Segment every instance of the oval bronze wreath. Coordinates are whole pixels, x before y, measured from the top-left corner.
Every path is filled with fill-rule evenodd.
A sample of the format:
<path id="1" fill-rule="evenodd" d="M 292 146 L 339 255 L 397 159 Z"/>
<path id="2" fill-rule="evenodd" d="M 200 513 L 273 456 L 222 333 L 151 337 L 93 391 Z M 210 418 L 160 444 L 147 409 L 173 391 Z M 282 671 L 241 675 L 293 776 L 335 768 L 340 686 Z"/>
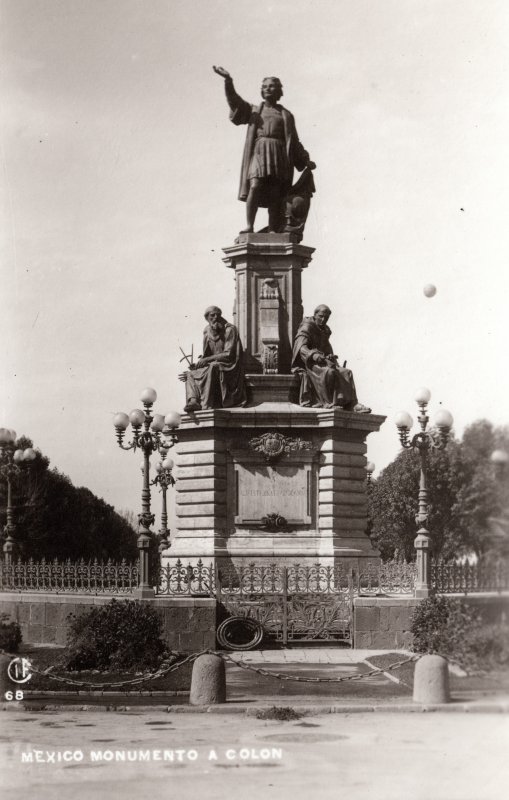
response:
<path id="1" fill-rule="evenodd" d="M 253 649 L 260 644 L 263 638 L 263 628 L 257 621 L 248 617 L 234 616 L 228 618 L 221 623 L 217 630 L 217 639 L 222 648 L 233 650 L 237 650 L 241 651 Z"/>

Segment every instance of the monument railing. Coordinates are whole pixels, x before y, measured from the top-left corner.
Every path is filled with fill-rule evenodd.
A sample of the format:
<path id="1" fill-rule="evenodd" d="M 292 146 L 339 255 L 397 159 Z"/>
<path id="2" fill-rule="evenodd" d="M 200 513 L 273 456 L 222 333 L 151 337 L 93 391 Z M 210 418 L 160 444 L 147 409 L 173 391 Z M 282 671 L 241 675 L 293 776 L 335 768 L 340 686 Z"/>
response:
<path id="1" fill-rule="evenodd" d="M 268 594 L 352 594 L 356 596 L 413 596 L 416 578 L 416 565 L 399 560 L 371 564 L 360 571 L 340 565 L 308 564 L 296 563 L 284 566 L 273 561 L 263 565 L 246 561 L 222 566 L 201 560 L 185 562 L 181 559 L 161 565 L 156 595 L 168 597 L 196 597 L 241 596 Z M 139 562 L 90 560 L 18 560 L 9 561 L 0 560 L 0 592 L 32 592 L 130 595 L 139 587 Z M 467 594 L 509 591 L 509 564 L 501 559 L 480 561 L 475 563 L 438 560 L 431 564 L 431 588 L 439 594 Z"/>
<path id="2" fill-rule="evenodd" d="M 156 593 L 162 595 L 185 596 L 215 596 L 220 595 L 238 596 L 282 594 L 315 594 L 350 593 L 352 582 L 349 572 L 340 566 L 323 565 L 318 563 L 310 565 L 298 564 L 284 565 L 274 562 L 264 565 L 248 562 L 224 566 L 205 563 L 200 559 L 193 564 L 178 560 L 161 568 L 160 583 Z"/>
<path id="3" fill-rule="evenodd" d="M 509 590 L 509 564 L 503 559 L 487 559 L 471 563 L 467 561 L 460 563 L 453 561 L 436 561 L 431 563 L 431 578 L 433 589 L 440 594 L 457 593 L 467 594 L 489 592 L 501 592 Z"/>
<path id="4" fill-rule="evenodd" d="M 310 565 L 295 563 L 285 567 L 275 562 L 264 565 L 247 562 L 224 566 L 208 564 L 200 559 L 192 563 L 179 560 L 163 565 L 160 572 L 160 583 L 156 590 L 158 595 L 184 597 L 229 595 L 233 597 L 266 594 L 326 594 L 351 593 L 355 596 L 413 596 L 417 577 L 416 564 L 395 560 L 373 564 L 359 571 L 338 565 L 331 566 L 317 563 Z M 478 562 L 474 564 L 440 560 L 432 563 L 432 589 L 439 593 L 462 593 L 466 594 L 509 591 L 509 566 L 503 560 Z"/>
<path id="5" fill-rule="evenodd" d="M 36 561 L 32 559 L 25 561 L 0 561 L 0 591 L 27 592 L 102 594 L 123 595 L 131 594 L 139 585 L 139 571 L 138 562 L 131 563 L 124 560 L 120 562 L 91 560 L 70 561 L 44 560 Z"/>

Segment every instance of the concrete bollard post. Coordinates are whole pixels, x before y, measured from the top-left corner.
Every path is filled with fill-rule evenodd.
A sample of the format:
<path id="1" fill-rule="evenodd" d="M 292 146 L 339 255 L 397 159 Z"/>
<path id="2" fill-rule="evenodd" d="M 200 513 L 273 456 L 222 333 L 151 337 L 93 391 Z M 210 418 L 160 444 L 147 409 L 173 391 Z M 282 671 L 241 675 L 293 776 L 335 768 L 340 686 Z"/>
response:
<path id="1" fill-rule="evenodd" d="M 424 655 L 417 661 L 414 676 L 413 701 L 422 704 L 441 704 L 450 702 L 450 695 L 448 665 L 447 660 L 438 655 Z"/>
<path id="2" fill-rule="evenodd" d="M 201 705 L 206 705 L 226 703 L 226 676 L 224 660 L 220 657 L 212 654 L 205 654 L 198 657 L 195 661 L 193 665 L 189 703 L 196 706 Z"/>

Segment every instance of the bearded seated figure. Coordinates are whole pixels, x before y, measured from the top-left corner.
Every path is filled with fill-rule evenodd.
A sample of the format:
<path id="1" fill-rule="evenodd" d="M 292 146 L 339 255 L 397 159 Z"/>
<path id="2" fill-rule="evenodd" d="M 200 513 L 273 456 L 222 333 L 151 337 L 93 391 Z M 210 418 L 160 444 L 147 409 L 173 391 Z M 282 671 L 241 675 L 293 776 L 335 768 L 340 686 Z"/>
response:
<path id="1" fill-rule="evenodd" d="M 208 323 L 204 331 L 203 344 L 203 353 L 195 364 L 190 364 L 190 369 L 178 376 L 186 385 L 186 404 L 184 409 L 188 414 L 202 409 L 225 408 L 246 405 L 246 394 L 243 365 L 243 351 L 237 328 L 223 319 L 221 309 L 215 306 L 207 308 L 204 315 Z"/>
<path id="2" fill-rule="evenodd" d="M 337 407 L 359 413 L 371 413 L 371 409 L 358 402 L 356 390 L 352 372 L 344 367 L 340 367 L 334 354 L 330 342 L 331 331 L 327 324 L 331 311 L 326 305 L 321 305 L 316 308 L 312 317 L 304 318 L 298 329 L 293 348 L 292 363 L 292 372 L 300 374 L 301 378 L 299 401 L 301 406 L 330 408 Z"/>

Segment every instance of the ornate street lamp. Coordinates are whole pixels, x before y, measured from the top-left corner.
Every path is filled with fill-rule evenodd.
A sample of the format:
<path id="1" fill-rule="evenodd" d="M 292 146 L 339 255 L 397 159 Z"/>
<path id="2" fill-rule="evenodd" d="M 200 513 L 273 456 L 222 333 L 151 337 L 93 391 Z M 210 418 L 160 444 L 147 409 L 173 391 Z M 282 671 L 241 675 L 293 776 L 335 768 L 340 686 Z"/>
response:
<path id="1" fill-rule="evenodd" d="M 365 467 L 366 473 L 366 481 L 368 489 L 371 485 L 372 480 L 372 476 L 375 469 L 375 465 L 372 461 L 368 461 Z"/>
<path id="2" fill-rule="evenodd" d="M 174 486 L 176 481 L 172 473 L 174 462 L 167 454 L 167 449 L 163 444 L 161 450 L 165 449 L 162 460 L 156 464 L 155 468 L 157 473 L 155 477 L 151 482 L 152 485 L 158 485 L 162 494 L 161 525 L 159 532 L 159 549 L 160 555 L 166 549 L 170 547 L 169 536 L 169 530 L 167 524 L 168 519 L 167 510 L 167 491 L 170 486 Z"/>
<path id="3" fill-rule="evenodd" d="M 16 431 L 0 427 L 0 475 L 7 481 L 6 524 L 4 528 L 5 538 L 3 549 L 5 563 L 7 566 L 11 562 L 16 544 L 14 537 L 15 533 L 14 512 L 12 502 L 12 482 L 14 478 L 22 474 L 22 469 L 30 466 L 37 456 L 33 448 L 15 449 Z"/>
<path id="4" fill-rule="evenodd" d="M 165 416 L 152 413 L 152 407 L 157 398 L 157 392 L 151 388 L 145 388 L 140 397 L 145 410 L 135 409 L 128 415 L 122 412 L 116 414 L 113 421 L 119 446 L 124 450 L 141 450 L 144 458 L 142 471 L 143 479 L 141 498 L 142 512 L 138 515 L 139 531 L 137 543 L 140 556 L 140 581 L 138 594 L 142 598 L 155 596 L 150 580 L 149 558 L 152 541 L 152 533 L 150 529 L 155 519 L 150 506 L 150 457 L 153 452 L 159 452 L 165 458 L 169 449 L 175 445 L 178 440 L 176 430 L 180 424 L 180 415 L 176 412 L 171 412 Z M 132 427 L 132 440 L 124 445 L 124 435 L 130 423 Z"/>
<path id="5" fill-rule="evenodd" d="M 412 417 L 406 411 L 401 412 L 396 416 L 395 421 L 403 448 L 418 450 L 420 458 L 420 485 L 418 499 L 419 505 L 416 522 L 419 527 L 414 542 L 414 546 L 417 552 L 416 558 L 417 576 L 415 591 L 415 597 L 428 597 L 431 589 L 431 567 L 430 554 L 431 538 L 427 526 L 429 513 L 427 479 L 428 452 L 433 449 L 443 450 L 447 443 L 453 422 L 453 418 L 449 411 L 441 409 L 435 414 L 433 422 L 434 430 L 427 431 L 428 420 L 427 409 L 431 394 L 427 388 L 423 387 L 417 391 L 415 398 L 420 410 L 418 417 L 421 431 L 410 438 L 409 432 L 413 424 Z"/>
<path id="6" fill-rule="evenodd" d="M 491 453 L 490 460 L 494 467 L 496 476 L 498 477 L 504 475 L 508 465 L 509 461 L 509 454 L 505 450 L 501 449 L 496 449 Z"/>

